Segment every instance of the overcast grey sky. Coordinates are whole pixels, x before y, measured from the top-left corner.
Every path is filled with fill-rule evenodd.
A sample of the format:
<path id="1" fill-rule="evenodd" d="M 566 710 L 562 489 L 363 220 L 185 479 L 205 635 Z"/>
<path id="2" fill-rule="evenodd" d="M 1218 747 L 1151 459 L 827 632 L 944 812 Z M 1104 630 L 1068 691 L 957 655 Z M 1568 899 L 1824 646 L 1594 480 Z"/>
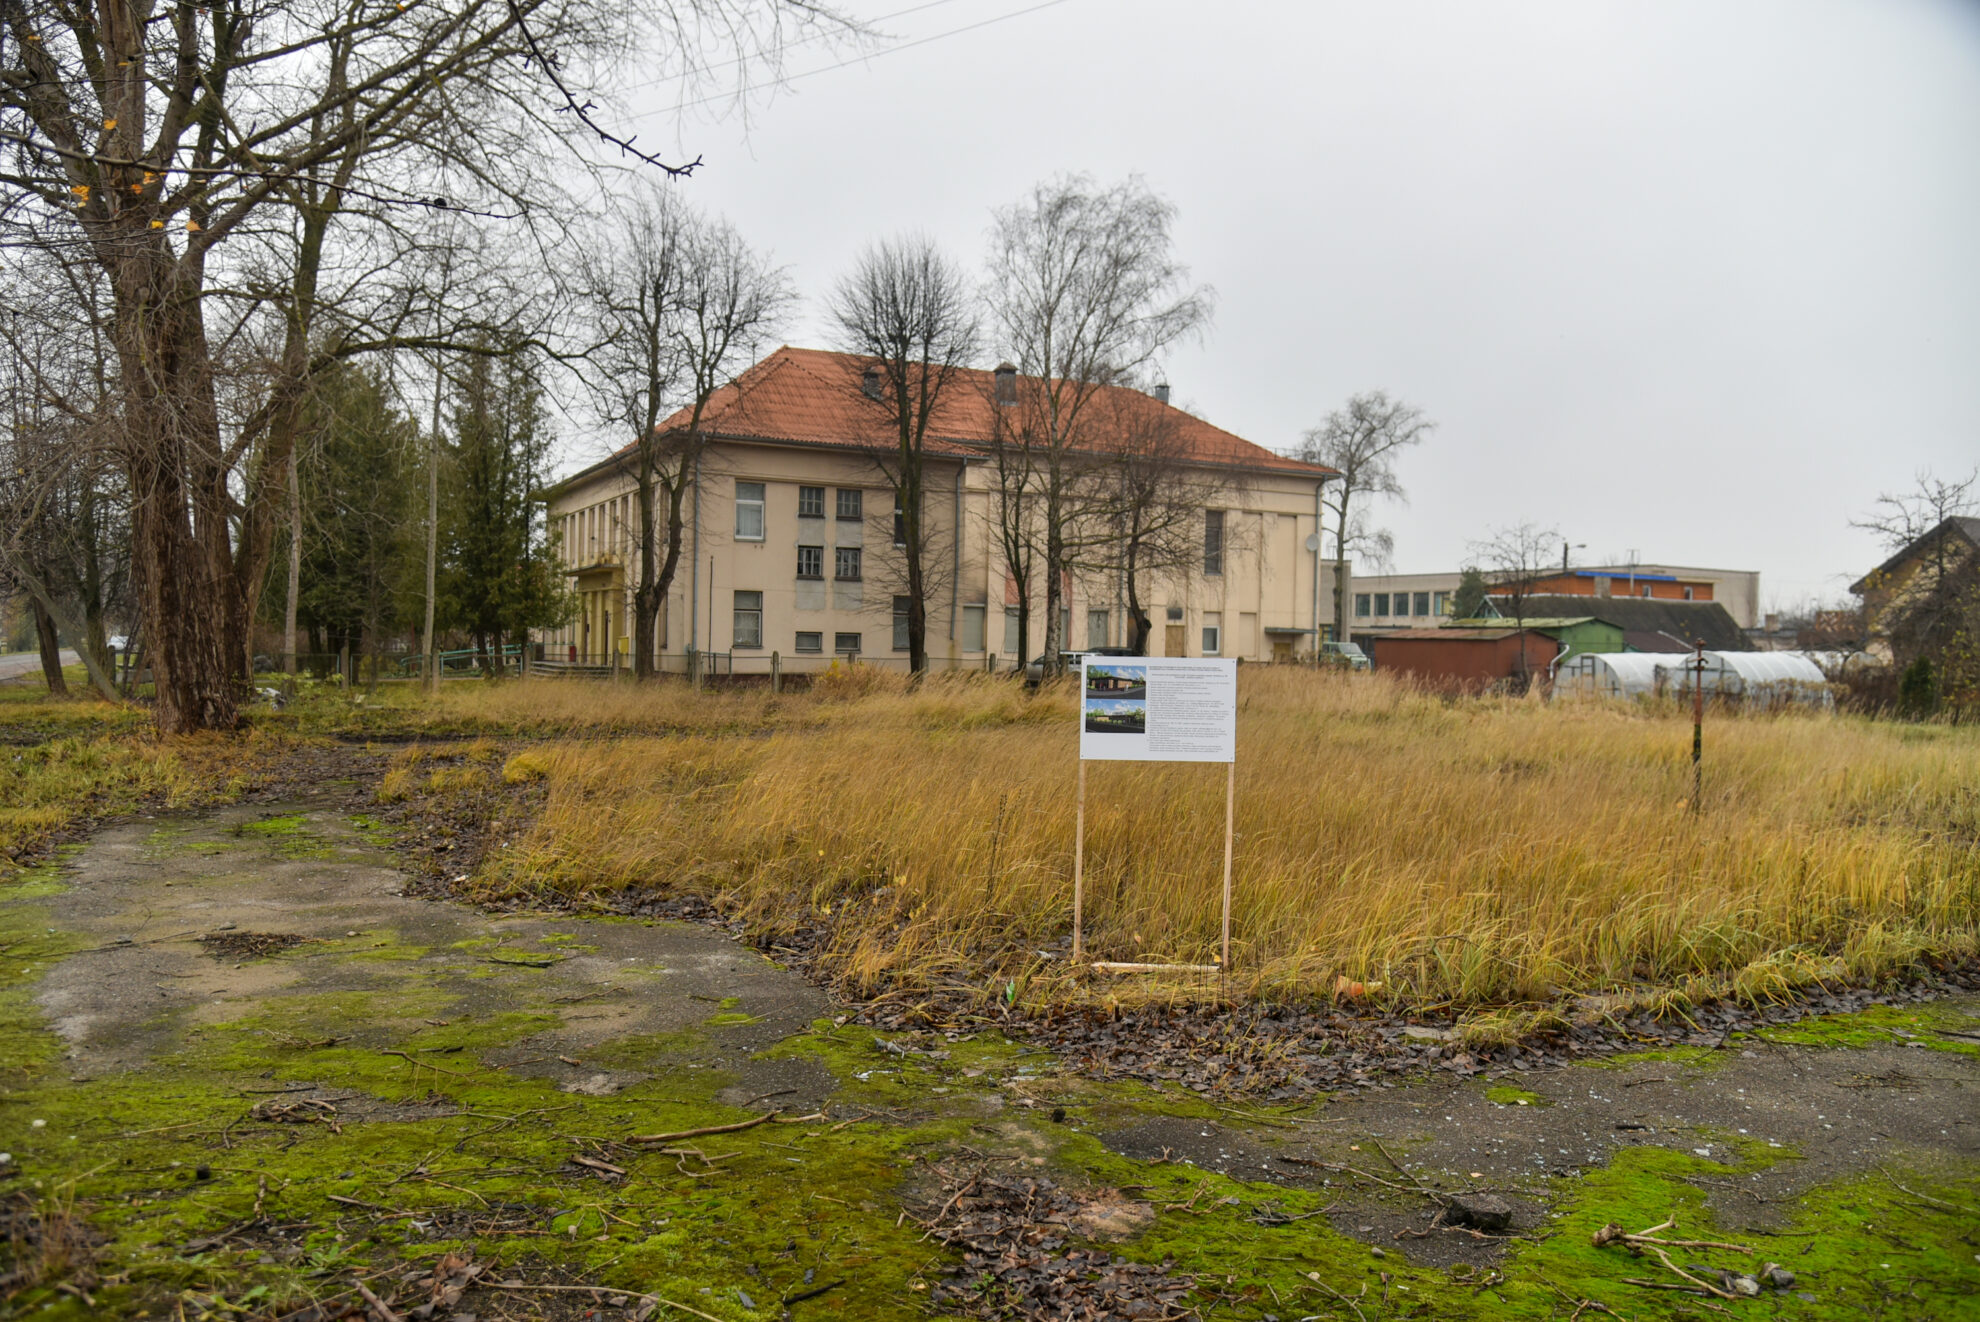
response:
<path id="1" fill-rule="evenodd" d="M 1533 519 L 1606 556 L 1761 570 L 1770 602 L 1834 595 L 1880 555 L 1848 519 L 1924 467 L 1948 475 L 1980 465 L 1980 4 L 1941 0 L 1599 3 L 1185 3 L 1175 0 L 947 0 L 883 22 L 875 49 L 984 25 L 807 78 L 847 54 L 812 45 L 789 52 L 790 84 L 739 120 L 672 114 L 666 85 L 630 93 L 648 138 L 671 136 L 708 162 L 685 190 L 787 264 L 808 302 L 789 339 L 827 346 L 819 298 L 870 237 L 925 229 L 973 268 L 981 263 L 989 212 L 1053 173 L 1138 174 L 1179 207 L 1178 254 L 1220 297 L 1212 334 L 1168 363 L 1177 401 L 1257 443 L 1284 450 L 1352 392 L 1380 387 L 1422 406 L 1440 428 L 1403 466 L 1410 503 L 1385 510 L 1401 572 L 1452 568 L 1491 527 Z M 856 0 L 850 11 L 875 19 L 916 1 Z"/>

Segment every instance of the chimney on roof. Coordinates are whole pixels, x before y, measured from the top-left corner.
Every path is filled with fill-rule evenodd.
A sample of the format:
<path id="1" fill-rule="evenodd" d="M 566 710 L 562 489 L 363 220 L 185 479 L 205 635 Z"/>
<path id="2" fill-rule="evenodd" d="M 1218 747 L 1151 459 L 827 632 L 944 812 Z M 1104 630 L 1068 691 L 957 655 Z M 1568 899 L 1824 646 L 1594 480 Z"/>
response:
<path id="1" fill-rule="evenodd" d="M 863 373 L 861 390 L 867 398 L 878 400 L 882 397 L 881 380 L 881 375 L 877 367 L 868 366 Z"/>
<path id="2" fill-rule="evenodd" d="M 1167 405 L 1170 401 L 1170 385 L 1166 382 L 1161 382 L 1154 387 L 1152 393 L 1154 398 L 1160 403 Z"/>
<path id="3" fill-rule="evenodd" d="M 1017 367 L 1007 361 L 998 365 L 994 371 L 994 399 L 998 405 L 1013 405 L 1017 403 Z"/>

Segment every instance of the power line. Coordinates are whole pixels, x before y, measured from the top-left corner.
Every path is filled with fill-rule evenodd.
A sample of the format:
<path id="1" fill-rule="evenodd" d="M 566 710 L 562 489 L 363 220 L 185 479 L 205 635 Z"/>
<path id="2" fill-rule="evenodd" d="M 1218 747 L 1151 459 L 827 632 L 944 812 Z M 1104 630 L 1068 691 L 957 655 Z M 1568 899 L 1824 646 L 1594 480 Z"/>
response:
<path id="1" fill-rule="evenodd" d="M 907 41 L 880 50 L 786 77 L 777 81 L 779 86 L 874 60 L 882 57 L 998 24 L 1063 4 L 1068 0 L 1045 0 L 1037 4 L 952 29 Z M 679 103 L 667 109 L 666 113 L 674 113 L 731 99 L 731 94 L 720 94 Z M 632 117 L 638 119 L 662 112 L 654 111 Z"/>
<path id="2" fill-rule="evenodd" d="M 754 62 L 759 56 L 739 56 L 692 70 L 625 85 L 622 91 L 636 91 L 695 76 Z M 957 0 L 927 0 L 923 3 L 864 21 L 875 26 L 897 19 L 957 2 Z M 830 32 L 820 32 L 784 43 L 781 49 L 785 50 L 829 39 L 838 34 Z"/>

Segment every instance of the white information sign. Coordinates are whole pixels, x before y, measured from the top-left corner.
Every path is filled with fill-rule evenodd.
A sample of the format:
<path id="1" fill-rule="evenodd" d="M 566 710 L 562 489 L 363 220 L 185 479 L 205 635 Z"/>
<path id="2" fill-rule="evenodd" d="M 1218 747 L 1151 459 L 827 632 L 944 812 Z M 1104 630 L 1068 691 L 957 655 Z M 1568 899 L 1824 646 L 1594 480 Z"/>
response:
<path id="1" fill-rule="evenodd" d="M 1082 659 L 1080 757 L 1084 760 L 1234 762 L 1237 703 L 1236 659 L 1192 658 L 1088 657 Z"/>

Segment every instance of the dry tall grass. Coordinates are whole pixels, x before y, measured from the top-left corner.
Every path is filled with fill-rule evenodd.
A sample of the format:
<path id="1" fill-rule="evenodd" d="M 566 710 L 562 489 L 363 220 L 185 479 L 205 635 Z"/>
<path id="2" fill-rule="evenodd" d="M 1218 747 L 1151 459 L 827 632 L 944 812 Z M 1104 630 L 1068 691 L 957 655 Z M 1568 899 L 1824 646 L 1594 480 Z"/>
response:
<path id="1" fill-rule="evenodd" d="M 1689 813 L 1689 716 L 1609 705 L 1443 700 L 1380 678 L 1247 668 L 1240 689 L 1235 987 L 1258 993 L 1324 993 L 1342 973 L 1416 1004 L 1542 1002 L 1564 991 L 1664 988 L 1681 998 L 1729 991 L 1759 999 L 1822 977 L 1876 977 L 1934 957 L 1973 955 L 1980 913 L 1980 735 L 1967 728 L 1880 725 L 1841 716 L 1714 717 L 1708 726 L 1703 813 Z M 1069 924 L 1076 730 L 1070 690 L 1028 699 L 1005 684 L 959 679 L 840 698 L 824 693 L 755 709 L 756 733 L 557 743 L 519 755 L 508 775 L 547 778 L 548 802 L 532 833 L 491 866 L 483 881 L 507 893 L 609 891 L 632 887 L 723 894 L 771 926 L 827 921 L 832 966 L 858 986 L 1003 983 L 1065 937 Z M 1214 954 L 1219 918 L 1223 767 L 1110 763 L 1088 768 L 1088 941 L 1101 957 L 1201 961 Z"/>

